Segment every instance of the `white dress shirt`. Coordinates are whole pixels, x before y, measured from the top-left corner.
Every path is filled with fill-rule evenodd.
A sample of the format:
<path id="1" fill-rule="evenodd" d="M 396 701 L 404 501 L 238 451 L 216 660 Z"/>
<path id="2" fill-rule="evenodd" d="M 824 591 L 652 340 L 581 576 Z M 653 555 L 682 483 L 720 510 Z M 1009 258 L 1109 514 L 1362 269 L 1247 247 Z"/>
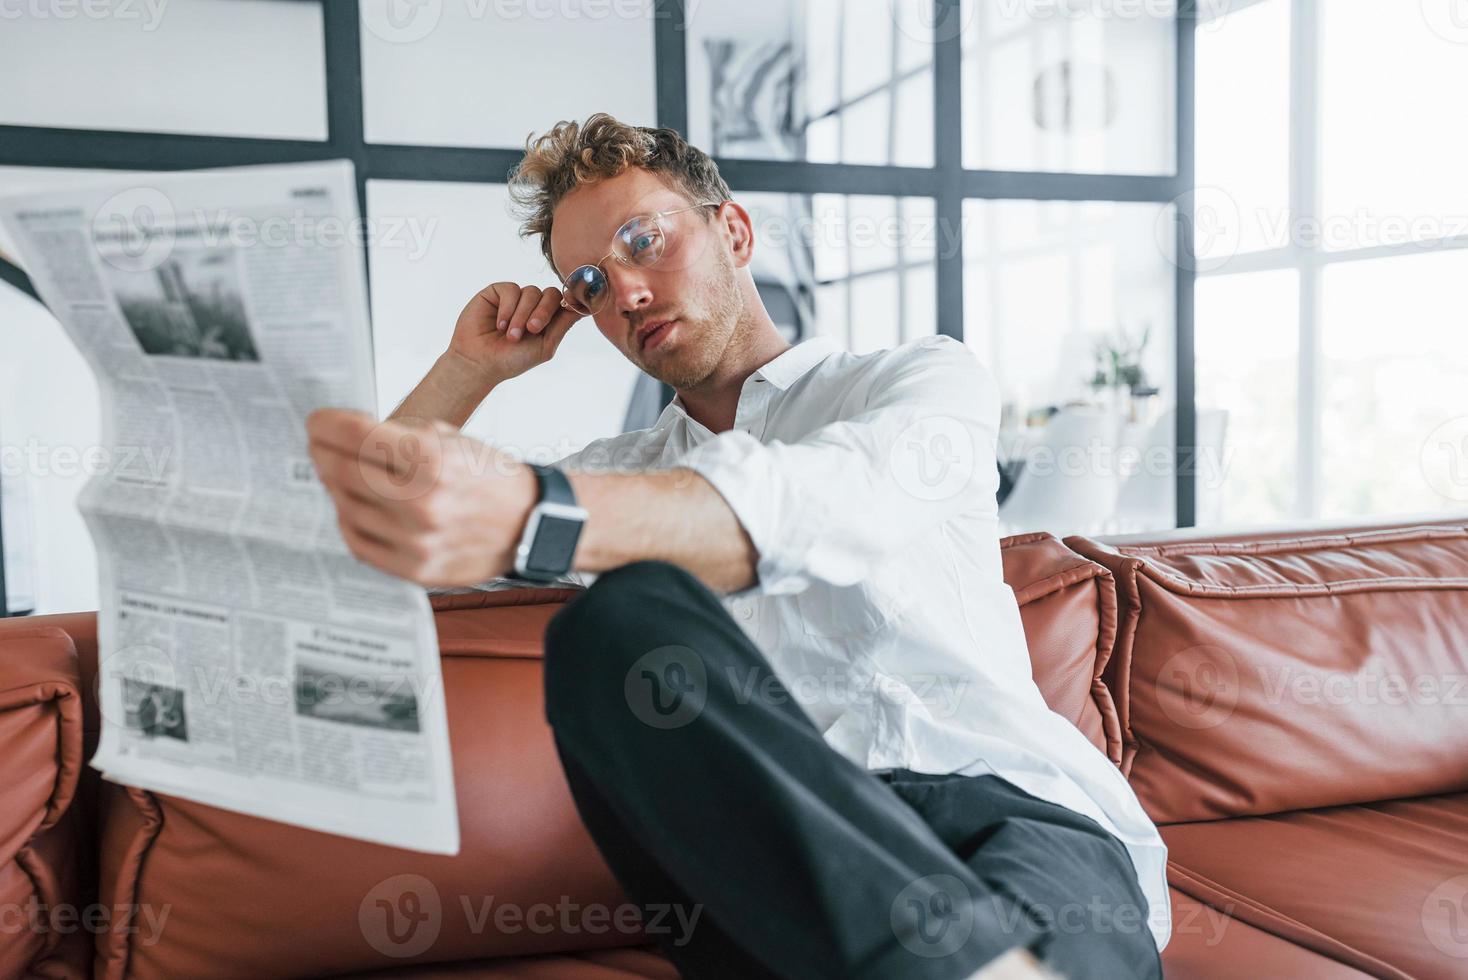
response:
<path id="1" fill-rule="evenodd" d="M 995 447 L 999 402 L 994 379 L 966 346 L 950 337 L 932 337 L 866 355 L 847 354 L 822 337 L 787 350 L 751 375 L 742 386 L 733 429 L 717 434 L 689 416 L 676 397 L 651 428 L 597 441 L 557 463 L 566 469 L 629 470 L 687 467 L 701 474 L 723 496 L 758 550 L 757 585 L 721 600 L 834 749 L 868 770 L 903 768 L 926 773 L 997 774 L 1029 793 L 1091 817 L 1125 844 L 1149 904 L 1149 924 L 1160 949 L 1171 935 L 1165 845 L 1122 774 L 1076 727 L 1048 708 L 1035 684 L 1015 595 L 1003 579 L 997 517 Z"/>

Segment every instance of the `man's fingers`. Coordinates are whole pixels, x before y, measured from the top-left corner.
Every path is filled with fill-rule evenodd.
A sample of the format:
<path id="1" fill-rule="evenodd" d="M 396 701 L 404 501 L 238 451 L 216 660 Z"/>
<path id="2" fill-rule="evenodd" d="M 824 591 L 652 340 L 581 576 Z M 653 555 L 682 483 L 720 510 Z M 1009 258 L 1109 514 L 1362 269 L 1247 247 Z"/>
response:
<path id="1" fill-rule="evenodd" d="M 543 334 L 544 356 L 548 359 L 553 357 L 561 342 L 564 338 L 571 325 L 581 319 L 581 315 L 569 309 L 562 308 L 551 319 Z"/>
<path id="2" fill-rule="evenodd" d="M 332 494 L 340 518 L 347 521 L 351 526 L 375 539 L 400 549 L 407 536 L 419 531 L 421 522 L 414 519 L 411 509 L 390 506 L 389 502 L 379 499 L 365 500 L 349 494 L 337 492 Z"/>
<path id="3" fill-rule="evenodd" d="M 424 467 L 438 467 L 445 430 L 452 431 L 450 427 L 420 419 L 400 418 L 379 423 L 367 414 L 334 409 L 323 409 L 311 414 L 307 422 L 309 445 L 314 457 L 317 449 L 344 457 L 343 461 L 358 469 L 383 471 L 394 477 L 413 477 L 421 473 Z M 333 475 L 346 480 L 351 474 L 338 466 Z"/>
<path id="4" fill-rule="evenodd" d="M 307 419 L 306 426 L 310 442 L 345 452 L 355 453 L 369 434 L 378 424 L 373 417 L 365 413 L 342 409 L 327 408 L 314 411 Z"/>
<path id="5" fill-rule="evenodd" d="M 406 577 L 410 561 L 389 543 L 362 530 L 344 516 L 339 513 L 338 523 L 343 539 L 353 554 L 362 561 L 390 574 Z"/>
<path id="6" fill-rule="evenodd" d="M 540 300 L 532 311 L 526 323 L 526 328 L 530 333 L 539 334 L 547 327 L 560 308 L 561 292 L 558 288 L 551 287 L 544 290 Z"/>
<path id="7" fill-rule="evenodd" d="M 519 289 L 517 285 L 507 282 L 496 282 L 483 287 L 472 296 L 459 316 L 461 320 L 475 313 L 471 319 L 477 321 L 481 319 L 489 324 L 489 329 L 503 329 L 514 302 L 518 299 Z"/>
<path id="8" fill-rule="evenodd" d="M 507 334 L 512 340 L 517 340 L 524 334 L 527 321 L 542 297 L 542 290 L 535 286 L 526 286 L 522 288 L 520 296 L 508 323 Z"/>

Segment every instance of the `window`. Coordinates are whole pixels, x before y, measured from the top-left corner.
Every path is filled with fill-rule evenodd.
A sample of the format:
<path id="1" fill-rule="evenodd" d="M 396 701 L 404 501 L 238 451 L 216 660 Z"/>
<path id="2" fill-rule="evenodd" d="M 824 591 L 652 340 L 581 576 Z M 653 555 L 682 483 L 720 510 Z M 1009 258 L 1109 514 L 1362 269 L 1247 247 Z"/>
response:
<path id="1" fill-rule="evenodd" d="M 1199 499 L 1208 499 L 1216 523 L 1284 523 L 1296 510 L 1299 346 L 1298 315 L 1299 275 L 1293 268 L 1201 278 L 1197 286 L 1197 403 L 1201 411 L 1226 412 L 1226 438 L 1223 452 L 1214 460 L 1205 460 L 1206 472 L 1200 474 Z"/>
<path id="2" fill-rule="evenodd" d="M 963 160 L 966 167 L 999 170 L 1092 173 L 1171 174 L 1175 167 L 1175 5 L 1084 2 L 999 3 L 965 0 L 963 7 Z"/>
<path id="3" fill-rule="evenodd" d="M 705 0 L 689 10 L 687 49 L 690 140 L 719 157 L 927 167 L 933 164 L 933 91 L 931 27 L 906 22 L 888 0 L 814 0 L 801 4 L 753 4 L 739 0 Z"/>
<path id="4" fill-rule="evenodd" d="M 220 0 L 171 6 L 157 25 L 72 18 L 65 43 L 55 41 L 58 21 L 28 12 L 0 30 L 0 191 L 57 178 L 62 169 L 187 168 L 344 157 L 356 165 L 366 216 L 380 407 L 389 411 L 436 357 L 469 293 L 498 278 L 553 282 L 533 243 L 516 238 L 503 183 L 529 133 L 603 109 L 633 123 L 677 126 L 713 155 L 756 224 L 755 278 L 768 310 L 792 341 L 819 334 L 860 353 L 940 332 L 966 340 L 993 366 L 1015 418 L 1097 393 L 1091 384 L 1097 338 L 1151 327 L 1137 364 L 1137 401 L 1112 408 L 1172 440 L 1167 412 L 1192 379 L 1174 363 L 1192 324 L 1175 310 L 1176 289 L 1192 276 L 1171 263 L 1173 203 L 1185 206 L 1176 161 L 1189 157 L 1190 128 L 1178 126 L 1177 84 L 1192 70 L 1172 6 L 1092 3 L 989 4 L 976 0 L 800 0 L 796 4 L 635 0 L 395 3 L 391 0 Z M 496 391 L 468 428 L 529 455 L 556 456 L 599 436 L 646 424 L 668 393 L 634 370 L 597 332 L 579 324 L 550 366 Z M 8 411 L 0 437 L 9 446 L 49 418 L 46 438 L 61 442 L 95 441 L 82 414 Z M 23 296 L 24 273 L 0 260 L 7 324 L 46 323 L 46 314 Z M 90 553 L 68 529 L 50 522 L 41 504 L 32 523 L 41 553 Z M 41 612 L 92 605 L 58 587 L 91 574 L 49 576 L 42 567 L 35 590 Z M 1148 517 L 1167 523 L 1174 477 L 1164 473 L 1166 504 Z M 545 391 L 575 392 L 558 411 L 546 411 Z M 218 37 L 230 37 L 230 59 L 219 58 Z M 31 499 L 66 501 L 62 488 Z M 1181 497 L 1176 516 L 1192 520 Z"/>
<path id="5" fill-rule="evenodd" d="M 1452 94 L 1468 86 L 1468 34 L 1435 4 L 1387 5 L 1297 0 L 1253 0 L 1197 27 L 1199 239 L 1205 239 L 1205 201 L 1218 230 L 1200 264 L 1196 293 L 1199 410 L 1210 404 L 1228 411 L 1235 440 L 1222 491 L 1225 520 L 1271 520 L 1444 510 L 1468 501 L 1468 404 L 1462 400 L 1468 366 L 1468 336 L 1460 321 L 1468 252 L 1468 198 L 1456 164 L 1468 151 L 1468 131 L 1442 122 Z"/>

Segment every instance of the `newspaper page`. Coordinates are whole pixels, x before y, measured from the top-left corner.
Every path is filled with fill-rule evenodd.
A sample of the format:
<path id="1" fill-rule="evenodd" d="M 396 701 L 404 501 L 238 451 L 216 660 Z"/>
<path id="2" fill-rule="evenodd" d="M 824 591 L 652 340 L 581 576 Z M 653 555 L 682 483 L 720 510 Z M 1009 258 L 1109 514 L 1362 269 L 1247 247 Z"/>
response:
<path id="1" fill-rule="evenodd" d="M 153 175 L 0 199 L 0 217 L 39 293 L 89 362 L 100 384 L 106 466 L 84 487 L 78 503 L 97 547 L 100 577 L 98 698 L 104 722 L 94 765 L 114 781 L 316 830 L 432 853 L 457 854 L 459 835 L 436 631 L 424 590 L 361 564 L 348 550 L 307 452 L 306 417 L 320 406 L 376 411 L 360 220 L 350 162 L 328 162 Z"/>

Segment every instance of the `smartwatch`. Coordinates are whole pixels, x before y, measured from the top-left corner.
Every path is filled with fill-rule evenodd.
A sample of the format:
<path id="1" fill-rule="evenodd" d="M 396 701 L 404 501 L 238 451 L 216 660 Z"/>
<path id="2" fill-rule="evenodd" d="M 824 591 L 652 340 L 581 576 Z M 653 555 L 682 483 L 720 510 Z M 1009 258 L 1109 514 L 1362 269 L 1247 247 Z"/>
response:
<path id="1" fill-rule="evenodd" d="M 517 548 L 514 569 L 519 577 L 538 582 L 552 582 L 571 571 L 577 541 L 588 516 L 588 512 L 577 504 L 571 484 L 563 472 L 554 467 L 530 464 L 538 482 L 538 501 L 531 511 Z"/>

